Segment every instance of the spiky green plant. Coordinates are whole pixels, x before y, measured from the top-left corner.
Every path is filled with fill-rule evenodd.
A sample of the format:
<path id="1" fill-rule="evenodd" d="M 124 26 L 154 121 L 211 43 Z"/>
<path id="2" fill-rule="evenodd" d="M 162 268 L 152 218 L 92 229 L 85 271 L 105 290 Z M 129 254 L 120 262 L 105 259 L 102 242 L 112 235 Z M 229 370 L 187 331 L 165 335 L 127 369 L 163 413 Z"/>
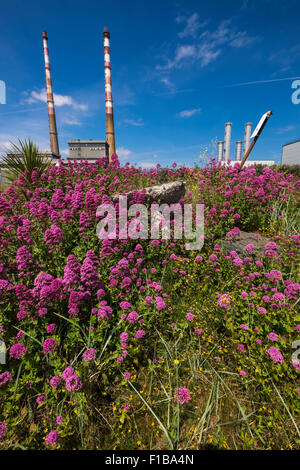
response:
<path id="1" fill-rule="evenodd" d="M 51 158 L 48 157 L 46 153 L 42 153 L 37 145 L 29 138 L 23 141 L 18 139 L 19 144 L 17 145 L 11 142 L 11 148 L 6 150 L 5 152 L 1 157 L 1 165 L 5 172 L 5 177 L 10 183 L 18 179 L 19 175 L 21 175 L 24 182 L 31 186 L 31 176 L 33 171 L 36 170 L 39 176 L 46 171 L 51 164 Z"/>

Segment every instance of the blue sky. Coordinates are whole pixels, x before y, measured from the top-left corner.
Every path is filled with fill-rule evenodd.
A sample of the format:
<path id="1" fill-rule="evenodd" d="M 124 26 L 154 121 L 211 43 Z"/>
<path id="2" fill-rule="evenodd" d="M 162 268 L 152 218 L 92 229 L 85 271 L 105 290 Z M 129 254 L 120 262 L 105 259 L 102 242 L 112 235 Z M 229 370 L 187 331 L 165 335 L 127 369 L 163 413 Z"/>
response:
<path id="1" fill-rule="evenodd" d="M 42 31 L 47 30 L 60 146 L 61 152 L 66 157 L 68 139 L 105 139 L 104 77 L 102 31 L 105 25 L 111 34 L 112 85 L 114 105 L 116 144 L 121 161 L 142 164 L 147 167 L 154 164 L 170 165 L 173 161 L 188 164 L 199 161 L 199 156 L 206 147 L 210 153 L 216 153 L 215 140 L 224 138 L 224 122 L 233 122 L 231 152 L 234 156 L 234 141 L 243 139 L 245 121 L 252 121 L 255 125 L 262 114 L 272 108 L 273 114 L 255 148 L 251 159 L 280 160 L 282 144 L 300 138 L 300 106 L 291 101 L 293 77 L 300 77 L 300 47 L 299 28 L 300 4 L 298 0 L 243 0 L 239 1 L 165 0 L 97 0 L 53 0 L 46 2 L 31 0 L 11 0 L 0 4 L 0 79 L 6 83 L 6 104 L 0 104 L 0 145 L 30 136 L 44 149 L 49 147 L 47 106 L 44 101 L 45 80 L 42 44 Z"/>

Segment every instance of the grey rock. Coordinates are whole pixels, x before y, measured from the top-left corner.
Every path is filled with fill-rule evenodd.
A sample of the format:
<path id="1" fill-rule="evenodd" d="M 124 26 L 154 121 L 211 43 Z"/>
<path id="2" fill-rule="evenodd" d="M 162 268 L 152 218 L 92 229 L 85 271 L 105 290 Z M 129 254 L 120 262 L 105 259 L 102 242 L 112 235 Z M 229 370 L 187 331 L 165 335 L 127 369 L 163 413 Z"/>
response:
<path id="1" fill-rule="evenodd" d="M 185 193 L 185 181 L 176 181 L 174 182 L 168 183 L 161 185 L 154 186 L 143 188 L 137 191 L 145 193 L 146 198 L 146 202 L 151 203 L 155 201 L 160 204 L 167 204 L 178 203 L 180 199 L 184 197 Z M 126 195 L 129 203 L 133 199 L 134 195 L 134 191 L 126 193 L 122 195 Z M 116 194 L 111 198 L 114 203 L 118 203 L 120 194 Z"/>
<path id="2" fill-rule="evenodd" d="M 221 247 L 226 249 L 229 251 L 233 251 L 237 252 L 237 254 L 246 256 L 247 252 L 244 247 L 252 243 L 255 247 L 254 255 L 263 255 L 265 251 L 265 246 L 269 241 L 275 241 L 270 238 L 268 238 L 261 235 L 257 238 L 257 232 L 250 232 L 240 231 L 239 235 L 234 237 L 234 239 L 230 239 L 226 237 L 221 243 Z M 278 254 L 281 254 L 282 250 L 278 247 L 277 250 Z"/>

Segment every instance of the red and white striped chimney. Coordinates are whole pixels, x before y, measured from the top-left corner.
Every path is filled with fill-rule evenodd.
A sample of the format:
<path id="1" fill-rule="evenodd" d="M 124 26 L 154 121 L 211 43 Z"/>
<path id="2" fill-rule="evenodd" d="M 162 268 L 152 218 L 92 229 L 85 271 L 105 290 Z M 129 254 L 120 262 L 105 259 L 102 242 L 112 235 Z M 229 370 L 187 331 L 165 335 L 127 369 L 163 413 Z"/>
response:
<path id="1" fill-rule="evenodd" d="M 44 51 L 45 71 L 46 80 L 47 98 L 48 110 L 49 122 L 50 140 L 51 152 L 59 156 L 59 150 L 57 130 L 53 95 L 51 75 L 49 56 L 48 41 L 47 33 L 44 30 L 43 35 L 43 47 Z"/>
<path id="2" fill-rule="evenodd" d="M 111 76 L 111 72 L 110 49 L 110 33 L 105 27 L 103 31 L 104 51 L 104 63 L 105 85 L 105 99 L 106 121 L 106 136 L 107 142 L 109 146 L 109 161 L 111 161 L 111 156 L 116 153 L 115 144 L 114 122 L 113 111 L 112 89 Z"/>

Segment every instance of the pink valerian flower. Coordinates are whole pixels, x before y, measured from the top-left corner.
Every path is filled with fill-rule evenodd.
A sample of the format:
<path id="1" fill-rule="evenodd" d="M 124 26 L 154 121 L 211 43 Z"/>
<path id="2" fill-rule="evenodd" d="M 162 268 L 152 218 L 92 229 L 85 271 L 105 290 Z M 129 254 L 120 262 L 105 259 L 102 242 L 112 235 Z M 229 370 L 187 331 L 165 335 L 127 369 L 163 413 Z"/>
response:
<path id="1" fill-rule="evenodd" d="M 16 263 L 18 271 L 20 271 L 20 276 L 28 276 L 32 270 L 33 264 L 32 254 L 29 252 L 26 246 L 21 247 L 17 249 L 16 259 Z"/>
<path id="2" fill-rule="evenodd" d="M 193 321 L 194 317 L 195 316 L 191 313 L 189 313 L 186 315 L 186 319 L 189 321 Z"/>
<path id="3" fill-rule="evenodd" d="M 82 386 L 82 384 L 78 376 L 77 375 L 73 375 L 69 377 L 67 377 L 66 382 L 66 388 L 68 391 L 75 390 L 73 391 L 78 391 Z"/>
<path id="4" fill-rule="evenodd" d="M 40 308 L 38 311 L 38 316 L 41 317 L 47 314 L 47 310 L 48 312 L 47 308 Z"/>
<path id="5" fill-rule="evenodd" d="M 175 390 L 175 401 L 180 404 L 183 404 L 189 402 L 191 397 L 190 394 L 189 390 L 185 387 L 180 387 Z"/>
<path id="6" fill-rule="evenodd" d="M 67 261 L 66 265 L 64 269 L 64 277 L 63 279 L 65 286 L 74 286 L 80 282 L 80 269 L 81 267 L 75 255 L 71 254 L 67 257 Z"/>
<path id="7" fill-rule="evenodd" d="M 49 230 L 48 228 L 45 232 L 45 241 L 46 245 L 48 245 L 50 249 L 50 251 L 57 245 L 61 242 L 64 237 L 63 233 L 60 228 L 53 224 Z"/>
<path id="8" fill-rule="evenodd" d="M 285 297 L 283 293 L 278 292 L 273 295 L 272 300 L 276 302 L 283 302 L 285 301 Z"/>
<path id="9" fill-rule="evenodd" d="M 157 296 L 156 298 L 157 308 L 158 311 L 162 310 L 166 308 L 166 305 L 161 296 Z"/>
<path id="10" fill-rule="evenodd" d="M 4 438 L 3 437 L 7 434 L 8 429 L 6 424 L 5 421 L 0 421 L 0 440 Z"/>
<path id="11" fill-rule="evenodd" d="M 246 331 L 250 329 L 249 328 L 246 324 L 242 324 L 241 323 L 240 328 Z"/>
<path id="12" fill-rule="evenodd" d="M 123 408 L 125 411 L 129 411 L 130 407 L 130 405 L 129 404 L 125 404 L 124 406 L 123 404 Z"/>
<path id="13" fill-rule="evenodd" d="M 0 374 L 0 387 L 7 383 L 8 382 L 12 379 L 12 376 L 10 372 L 7 371 Z"/>
<path id="14" fill-rule="evenodd" d="M 137 312 L 135 311 L 133 311 L 128 314 L 126 319 L 129 323 L 133 323 L 133 324 L 137 323 L 139 317 Z"/>
<path id="15" fill-rule="evenodd" d="M 203 332 L 203 330 L 198 328 L 196 329 L 195 330 L 195 334 L 199 336 L 201 336 Z"/>
<path id="16" fill-rule="evenodd" d="M 261 339 L 257 339 L 256 342 L 257 344 L 261 344 L 262 342 L 262 340 Z"/>
<path id="17" fill-rule="evenodd" d="M 300 324 L 298 324 L 295 328 L 294 326 L 294 331 L 300 331 Z"/>
<path id="18" fill-rule="evenodd" d="M 51 338 L 48 338 L 44 341 L 43 346 L 43 350 L 44 354 L 46 354 L 50 352 L 52 352 L 56 349 L 58 345 L 55 339 Z"/>
<path id="19" fill-rule="evenodd" d="M 297 360 L 292 360 L 292 364 L 295 369 L 299 371 L 300 371 L 300 362 Z"/>
<path id="20" fill-rule="evenodd" d="M 248 296 L 247 292 L 243 291 L 242 293 L 241 291 L 241 297 L 244 298 L 248 298 Z"/>
<path id="21" fill-rule="evenodd" d="M 145 305 L 149 305 L 151 304 L 153 300 L 151 296 L 146 296 L 144 300 L 144 302 L 147 304 Z"/>
<path id="22" fill-rule="evenodd" d="M 120 308 L 124 310 L 126 310 L 130 308 L 131 306 L 131 304 L 130 303 L 126 301 L 122 301 L 120 304 Z"/>
<path id="23" fill-rule="evenodd" d="M 266 314 L 267 311 L 266 310 L 264 307 L 258 307 L 257 310 L 258 313 L 261 314 Z"/>
<path id="24" fill-rule="evenodd" d="M 81 282 L 89 289 L 98 289 L 101 284 L 101 283 L 98 272 L 98 260 L 94 258 L 97 256 L 90 250 L 87 253 L 86 257 L 83 262 L 80 272 L 81 276 Z M 91 255 L 92 252 L 94 256 Z"/>
<path id="25" fill-rule="evenodd" d="M 244 377 L 246 376 L 246 372 L 244 370 L 240 370 L 240 375 Z"/>
<path id="26" fill-rule="evenodd" d="M 9 353 L 10 357 L 14 358 L 15 359 L 19 359 L 21 356 L 26 354 L 28 350 L 27 349 L 24 345 L 25 344 L 17 343 L 16 343 L 10 348 Z"/>
<path id="27" fill-rule="evenodd" d="M 83 359 L 86 361 L 93 361 L 95 359 L 96 355 L 96 350 L 93 348 L 88 348 L 83 354 Z"/>
<path id="28" fill-rule="evenodd" d="M 126 332 L 124 332 L 120 334 L 120 338 L 122 341 L 123 342 L 127 342 L 129 338 L 129 334 Z"/>
<path id="29" fill-rule="evenodd" d="M 111 316 L 113 311 L 111 307 L 107 305 L 102 305 L 100 309 L 98 311 L 97 315 L 98 321 L 101 321 L 102 318 L 104 318 L 108 320 L 110 320 Z M 105 302 L 105 303 L 107 302 L 103 301 L 101 302 Z"/>
<path id="30" fill-rule="evenodd" d="M 47 333 L 51 333 L 56 331 L 56 324 L 54 323 L 50 324 L 49 324 L 46 329 Z"/>
<path id="31" fill-rule="evenodd" d="M 41 403 L 45 402 L 46 398 L 46 394 L 44 393 L 42 394 L 40 394 L 36 399 L 36 403 L 39 404 L 43 404 Z"/>
<path id="32" fill-rule="evenodd" d="M 136 337 L 137 339 L 141 339 L 146 334 L 144 330 L 140 329 L 136 332 Z"/>
<path id="33" fill-rule="evenodd" d="M 238 238 L 240 235 L 240 230 L 236 227 L 230 231 L 226 234 L 226 238 L 233 239 Z"/>
<path id="34" fill-rule="evenodd" d="M 97 298 L 100 299 L 104 297 L 105 297 L 105 293 L 104 289 L 98 289 L 97 294 Z"/>
<path id="35" fill-rule="evenodd" d="M 245 348 L 243 344 L 238 344 L 237 349 L 242 352 L 246 351 L 245 350 Z"/>
<path id="36" fill-rule="evenodd" d="M 230 309 L 230 304 L 231 298 L 229 294 L 219 294 L 217 295 L 218 299 L 218 305 L 223 308 L 228 309 Z"/>
<path id="37" fill-rule="evenodd" d="M 60 414 L 58 417 L 57 415 L 56 422 L 59 426 L 62 422 L 62 417 Z"/>
<path id="38" fill-rule="evenodd" d="M 269 355 L 270 359 L 275 363 L 279 363 L 282 364 L 284 360 L 284 359 L 279 349 L 275 347 L 270 347 L 270 348 L 266 350 L 266 354 Z"/>
<path id="39" fill-rule="evenodd" d="M 265 249 L 268 250 L 276 250 L 277 246 L 277 244 L 276 243 L 271 241 L 272 242 L 268 242 L 265 246 Z"/>
<path id="40" fill-rule="evenodd" d="M 61 379 L 60 380 L 60 376 L 56 375 L 57 376 L 53 376 L 50 380 L 50 386 L 55 389 L 57 388 L 60 383 Z"/>
<path id="41" fill-rule="evenodd" d="M 70 377 L 74 375 L 75 375 L 75 370 L 70 366 L 69 366 L 65 369 L 64 370 L 62 374 L 62 378 L 65 380 Z"/>
<path id="42" fill-rule="evenodd" d="M 125 359 L 121 356 L 120 355 L 117 359 L 117 361 L 120 365 L 124 360 Z"/>
<path id="43" fill-rule="evenodd" d="M 59 432 L 56 430 L 54 430 L 49 433 L 48 434 L 45 438 L 45 444 L 51 446 L 55 444 L 59 437 Z"/>
<path id="44" fill-rule="evenodd" d="M 275 333 L 271 332 L 268 336 L 269 340 L 273 342 L 279 341 L 278 340 L 279 336 Z"/>
<path id="45" fill-rule="evenodd" d="M 245 249 L 246 251 L 251 253 L 251 252 L 255 250 L 255 246 L 254 245 L 250 243 L 251 244 L 247 244 L 245 247 Z"/>
<path id="46" fill-rule="evenodd" d="M 132 375 L 128 372 L 127 372 L 123 374 L 123 378 L 126 380 L 130 380 L 131 376 Z"/>

